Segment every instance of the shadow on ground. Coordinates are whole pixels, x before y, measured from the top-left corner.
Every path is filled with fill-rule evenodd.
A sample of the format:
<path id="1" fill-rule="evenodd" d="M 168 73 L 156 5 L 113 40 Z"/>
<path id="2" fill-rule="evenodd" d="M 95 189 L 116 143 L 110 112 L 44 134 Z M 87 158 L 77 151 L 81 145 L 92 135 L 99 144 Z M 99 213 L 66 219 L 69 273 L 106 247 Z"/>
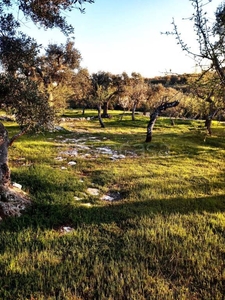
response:
<path id="1" fill-rule="evenodd" d="M 57 228 L 61 226 L 71 226 L 74 228 L 87 224 L 115 223 L 119 224 L 127 220 L 144 216 L 153 216 L 157 214 L 167 215 L 172 214 L 185 214 L 209 212 L 210 213 L 225 212 L 225 195 L 198 198 L 186 199 L 179 198 L 167 200 L 153 200 L 134 202 L 123 201 L 114 203 L 104 206 L 98 206 L 86 207 L 78 205 L 64 204 L 34 203 L 30 209 L 19 218 L 9 218 L 2 221 L 0 225 L 0 231 L 5 229 L 14 231 L 18 231 L 28 227 L 46 229 Z"/>

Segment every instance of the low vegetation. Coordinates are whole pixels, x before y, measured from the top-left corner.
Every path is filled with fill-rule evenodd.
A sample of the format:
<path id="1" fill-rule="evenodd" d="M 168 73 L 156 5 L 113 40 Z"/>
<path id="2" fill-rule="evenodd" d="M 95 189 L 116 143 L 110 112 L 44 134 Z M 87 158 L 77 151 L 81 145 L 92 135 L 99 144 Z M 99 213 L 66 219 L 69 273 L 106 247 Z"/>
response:
<path id="1" fill-rule="evenodd" d="M 83 119 L 98 113 L 90 111 L 83 117 L 79 110 L 67 110 L 62 123 L 63 130 L 32 136 L 24 136 L 10 148 L 10 164 L 12 181 L 21 184 L 23 189 L 31 196 L 33 204 L 20 217 L 6 218 L 0 222 L 0 299 L 44 299 L 99 299 L 103 300 L 148 299 L 223 299 L 225 292 L 225 201 L 224 189 L 225 159 L 224 122 L 213 122 L 213 136 L 206 135 L 203 121 L 177 119 L 174 126 L 167 117 L 158 119 L 154 129 L 153 143 L 144 144 L 148 118 L 138 114 L 133 122 L 130 115 L 125 115 L 121 121 L 119 113 L 111 112 L 112 118 L 104 120 L 106 128 L 100 128 L 97 118 Z M 17 128 L 13 122 L 3 123 L 11 135 Z M 117 195 L 113 201 L 101 199 L 103 195 Z M 93 195 L 87 191 L 94 188 L 100 193 Z"/>

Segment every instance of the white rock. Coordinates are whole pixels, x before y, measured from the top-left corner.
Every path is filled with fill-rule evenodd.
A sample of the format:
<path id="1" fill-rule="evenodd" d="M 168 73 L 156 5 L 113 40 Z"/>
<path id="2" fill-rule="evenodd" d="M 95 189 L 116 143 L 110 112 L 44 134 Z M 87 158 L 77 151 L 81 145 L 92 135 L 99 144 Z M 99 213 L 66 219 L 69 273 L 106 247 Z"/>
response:
<path id="1" fill-rule="evenodd" d="M 22 185 L 17 183 L 14 183 L 12 184 L 14 188 L 15 187 L 19 189 L 22 189 Z"/>
<path id="2" fill-rule="evenodd" d="M 90 148 L 89 147 L 82 144 L 77 144 L 76 147 L 81 149 L 84 150 L 89 150 Z"/>
<path id="3" fill-rule="evenodd" d="M 121 159 L 127 158 L 125 157 L 127 156 L 120 154 L 113 154 L 111 157 L 112 160 Z"/>
<path id="4" fill-rule="evenodd" d="M 88 188 L 87 191 L 90 195 L 97 196 L 99 195 L 99 190 L 95 188 Z"/>
<path id="5" fill-rule="evenodd" d="M 77 150 L 73 149 L 74 150 L 70 150 L 61 152 L 59 153 L 61 154 L 72 156 L 77 156 L 78 154 Z"/>
<path id="6" fill-rule="evenodd" d="M 114 198 L 108 195 L 103 195 L 101 198 L 101 200 L 111 201 L 116 200 Z"/>
<path id="7" fill-rule="evenodd" d="M 68 226 L 63 226 L 65 227 L 62 227 L 61 231 L 66 232 L 64 233 L 68 233 L 74 230 L 74 229 Z"/>
<path id="8" fill-rule="evenodd" d="M 100 147 L 96 149 L 103 154 L 111 154 L 112 156 L 113 152 L 110 148 L 105 147 L 104 149 L 104 147 Z"/>
<path id="9" fill-rule="evenodd" d="M 56 157 L 55 160 L 61 161 L 66 160 L 64 158 L 60 157 Z"/>
<path id="10" fill-rule="evenodd" d="M 76 162 L 75 161 L 71 161 L 67 163 L 69 164 L 68 165 L 72 166 L 76 165 Z"/>
<path id="11" fill-rule="evenodd" d="M 59 126 L 55 126 L 54 130 L 55 129 L 57 131 L 64 131 L 65 129 L 63 127 Z"/>

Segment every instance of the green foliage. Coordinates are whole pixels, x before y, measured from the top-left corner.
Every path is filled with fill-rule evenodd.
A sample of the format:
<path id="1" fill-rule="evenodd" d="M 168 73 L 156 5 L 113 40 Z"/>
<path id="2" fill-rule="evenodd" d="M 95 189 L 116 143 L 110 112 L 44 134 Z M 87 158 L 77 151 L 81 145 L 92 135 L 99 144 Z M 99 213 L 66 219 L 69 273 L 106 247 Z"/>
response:
<path id="1" fill-rule="evenodd" d="M 168 119 L 159 118 L 155 131 L 154 143 L 147 145 L 143 143 L 148 119 L 138 114 L 134 125 L 128 114 L 120 123 L 117 115 L 110 112 L 113 117 L 106 121 L 107 125 L 106 129 L 96 128 L 97 120 L 86 121 L 77 119 L 65 121 L 64 126 L 69 129 L 76 128 L 75 132 L 56 132 L 34 137 L 24 137 L 11 148 L 11 166 L 13 180 L 23 185 L 33 198 L 33 206 L 20 217 L 3 220 L 0 224 L 0 298 L 7 299 L 156 299 L 223 299 L 225 278 L 224 264 L 225 226 L 224 175 L 225 170 L 224 157 L 224 123 L 213 122 L 214 135 L 210 136 L 206 135 L 199 121 L 177 119 L 173 127 Z M 69 149 L 78 149 L 75 166 L 66 165 L 71 157 L 64 155 L 64 160 L 58 161 L 54 160 L 60 153 Z M 106 147 L 125 155 L 123 159 L 111 160 L 109 156 L 99 153 L 96 149 Z M 122 199 L 110 203 L 100 199 L 101 195 L 110 191 L 119 192 Z M 100 189 L 99 197 L 86 194 L 88 186 Z M 67 111 L 67 116 L 77 116 L 79 111 Z M 80 141 L 90 149 L 84 150 L 78 147 Z M 69 232 L 64 231 L 69 225 L 73 230 Z M 11 125 L 9 132 L 16 129 Z"/>
<path id="2" fill-rule="evenodd" d="M 75 75 L 74 69 L 79 69 L 80 65 L 81 56 L 78 50 L 74 48 L 74 42 L 69 40 L 63 45 L 50 44 L 45 50 L 44 55 L 40 55 L 41 46 L 32 38 L 21 32 L 22 21 L 16 16 L 15 11 L 22 12 L 27 19 L 31 19 L 36 25 L 40 25 L 46 29 L 51 28 L 58 27 L 66 34 L 71 33 L 74 29 L 66 23 L 66 18 L 62 15 L 66 9 L 69 11 L 74 8 L 82 8 L 83 3 L 93 3 L 93 1 L 69 1 L 65 0 L 55 1 L 32 1 L 31 3 L 22 1 L 9 1 L 0 2 L 0 63 L 2 71 L 0 78 L 0 100 L 1 108 L 11 110 L 15 114 L 17 123 L 22 127 L 31 130 L 39 128 L 45 129 L 52 126 L 54 121 L 54 115 L 61 109 L 65 107 L 65 103 L 73 94 L 72 82 Z"/>
<path id="3" fill-rule="evenodd" d="M 48 99 L 46 99 L 46 95 L 40 92 L 36 83 L 28 78 L 16 78 L 10 74 L 6 75 L 0 75 L 0 101 L 3 107 L 8 110 L 15 114 L 15 117 L 18 124 L 23 127 L 24 126 L 28 127 L 33 130 L 40 127 L 44 128 L 48 128 L 52 123 L 54 119 L 54 113 L 53 109 L 49 106 Z"/>
<path id="4" fill-rule="evenodd" d="M 86 10 L 82 6 L 82 4 L 89 3 L 94 3 L 94 0 L 77 0 L 73 1 L 67 0 L 54 0 L 50 2 L 48 1 L 43 1 L 35 0 L 31 2 L 25 2 L 21 0 L 15 3 L 14 1 L 10 0 L 4 0 L 0 5 L 0 12 L 1 14 L 5 11 L 9 10 L 12 7 L 17 11 L 17 9 L 21 11 L 27 19 L 31 19 L 34 23 L 44 28 L 59 28 L 63 33 L 67 35 L 73 33 L 73 27 L 67 23 L 66 18 L 64 15 L 65 11 L 70 11 L 76 8 L 83 12 Z M 22 19 L 19 23 L 19 24 L 23 22 Z M 15 9 L 15 4 L 17 7 Z"/>

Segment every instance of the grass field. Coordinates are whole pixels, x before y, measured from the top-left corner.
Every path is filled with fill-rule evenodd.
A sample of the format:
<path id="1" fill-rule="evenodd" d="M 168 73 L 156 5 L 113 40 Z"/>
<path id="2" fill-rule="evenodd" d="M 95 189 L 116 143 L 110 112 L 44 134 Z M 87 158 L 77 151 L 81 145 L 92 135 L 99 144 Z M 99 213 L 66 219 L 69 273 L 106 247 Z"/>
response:
<path id="1" fill-rule="evenodd" d="M 34 204 L 21 217 L 6 219 L 0 222 L 0 299 L 32 300 L 37 299 L 116 300 L 173 299 L 184 300 L 211 299 L 215 300 L 224 299 L 225 287 L 225 123 L 213 122 L 213 136 L 207 136 L 202 121 L 184 120 L 176 120 L 173 127 L 169 119 L 161 118 L 157 121 L 154 131 L 152 144 L 144 144 L 148 118 L 138 115 L 133 123 L 130 115 L 125 115 L 122 121 L 117 112 L 112 112 L 113 118 L 105 120 L 106 129 L 100 128 L 97 119 L 77 119 L 82 117 L 79 111 L 66 111 L 62 125 L 66 130 L 32 136 L 24 136 L 9 149 L 12 181 L 22 184 L 23 190 L 29 193 Z M 5 122 L 10 135 L 18 129 L 13 122 Z M 103 195 L 115 197 L 114 201 L 101 199 Z M 91 188 L 97 190 L 98 194 L 94 195 L 87 191 Z M 86 117 L 94 116 L 95 112 L 87 111 Z"/>

